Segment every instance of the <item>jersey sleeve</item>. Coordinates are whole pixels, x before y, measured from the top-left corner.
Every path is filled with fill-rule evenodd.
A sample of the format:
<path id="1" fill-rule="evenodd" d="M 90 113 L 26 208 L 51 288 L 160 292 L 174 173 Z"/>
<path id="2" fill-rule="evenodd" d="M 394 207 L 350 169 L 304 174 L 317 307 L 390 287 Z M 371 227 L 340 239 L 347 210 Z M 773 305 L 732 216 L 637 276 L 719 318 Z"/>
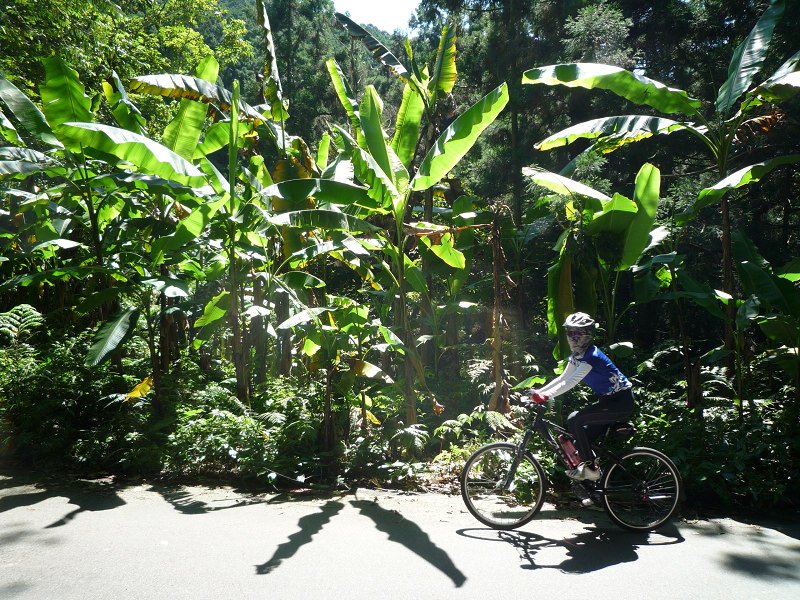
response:
<path id="1" fill-rule="evenodd" d="M 556 378 L 538 390 L 539 393 L 549 397 L 554 397 L 567 392 L 579 384 L 591 370 L 592 366 L 586 362 L 570 359 L 564 371 Z"/>

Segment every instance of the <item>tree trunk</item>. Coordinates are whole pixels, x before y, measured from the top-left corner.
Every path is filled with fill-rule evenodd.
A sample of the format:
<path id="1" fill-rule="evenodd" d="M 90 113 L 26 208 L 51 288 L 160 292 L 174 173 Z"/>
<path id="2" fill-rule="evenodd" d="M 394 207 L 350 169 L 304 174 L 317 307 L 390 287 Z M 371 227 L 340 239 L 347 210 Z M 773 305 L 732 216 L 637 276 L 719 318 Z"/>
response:
<path id="1" fill-rule="evenodd" d="M 230 283 L 229 291 L 230 297 L 229 324 L 231 331 L 232 356 L 235 372 L 237 398 L 244 404 L 249 406 L 249 381 L 242 324 L 240 320 L 239 289 L 237 274 L 237 261 L 234 249 L 230 247 L 228 253 L 229 257 Z"/>
<path id="2" fill-rule="evenodd" d="M 266 362 L 267 358 L 266 343 L 265 321 L 264 317 L 258 316 L 252 320 L 251 332 L 252 344 L 255 350 L 254 381 L 256 384 L 263 383 L 266 379 Z M 254 305 L 264 307 L 264 300 L 263 283 L 260 278 L 256 278 L 253 285 L 253 299 Z"/>
<path id="3" fill-rule="evenodd" d="M 731 296 L 725 308 L 726 320 L 724 332 L 724 346 L 728 353 L 726 360 L 726 370 L 729 377 L 735 376 L 736 360 L 736 348 L 734 330 L 736 314 L 736 293 L 734 281 L 734 271 L 732 253 L 730 214 L 729 200 L 725 195 L 721 201 L 722 225 L 722 256 L 723 278 L 723 290 Z"/>
<path id="4" fill-rule="evenodd" d="M 503 330 L 505 326 L 502 310 L 502 303 L 504 296 L 503 279 L 505 275 L 504 258 L 501 243 L 499 218 L 495 215 L 492 234 L 493 270 L 493 281 L 494 303 L 492 325 L 492 352 L 495 387 L 488 405 L 489 410 L 505 413 L 510 410 L 508 394 L 509 386 L 505 378 L 503 354 Z"/>

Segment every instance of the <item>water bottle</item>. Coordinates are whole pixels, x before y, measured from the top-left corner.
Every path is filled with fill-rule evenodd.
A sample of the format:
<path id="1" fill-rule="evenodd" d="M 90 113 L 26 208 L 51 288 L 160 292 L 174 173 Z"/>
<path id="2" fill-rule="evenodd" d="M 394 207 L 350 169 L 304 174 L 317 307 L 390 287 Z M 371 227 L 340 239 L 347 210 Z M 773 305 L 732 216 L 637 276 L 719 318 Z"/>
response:
<path id="1" fill-rule="evenodd" d="M 561 433 L 558 438 L 559 445 L 570 468 L 576 468 L 582 461 L 576 448 L 571 440 Z"/>

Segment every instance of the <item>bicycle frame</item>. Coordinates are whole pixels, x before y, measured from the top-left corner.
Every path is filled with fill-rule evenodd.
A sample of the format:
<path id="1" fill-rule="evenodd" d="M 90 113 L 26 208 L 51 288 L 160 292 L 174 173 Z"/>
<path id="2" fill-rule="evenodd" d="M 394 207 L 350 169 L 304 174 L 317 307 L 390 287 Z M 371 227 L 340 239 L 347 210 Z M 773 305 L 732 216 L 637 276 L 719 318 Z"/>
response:
<path id="1" fill-rule="evenodd" d="M 571 468 L 567 461 L 562 449 L 556 439 L 560 435 L 564 435 L 574 442 L 574 437 L 563 427 L 543 417 L 546 410 L 546 404 L 533 406 L 532 412 L 533 418 L 530 413 L 526 419 L 525 430 L 514 459 L 513 466 L 505 483 L 509 486 L 511 478 L 516 470 L 534 434 L 538 434 L 545 443 L 556 455 L 566 468 Z M 597 456 L 603 458 L 604 462 L 620 463 L 619 458 L 615 453 L 607 449 L 601 444 L 592 443 L 591 447 Z M 592 491 L 602 495 L 603 489 L 594 481 L 591 485 Z"/>

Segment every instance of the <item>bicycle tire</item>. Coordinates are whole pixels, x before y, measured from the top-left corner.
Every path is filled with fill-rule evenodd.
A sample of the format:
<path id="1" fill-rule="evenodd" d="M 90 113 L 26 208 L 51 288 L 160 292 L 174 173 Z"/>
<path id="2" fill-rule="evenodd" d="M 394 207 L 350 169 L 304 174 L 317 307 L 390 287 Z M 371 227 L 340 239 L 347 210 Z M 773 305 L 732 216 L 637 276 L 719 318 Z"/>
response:
<path id="1" fill-rule="evenodd" d="M 634 531 L 652 531 L 666 524 L 677 511 L 682 493 L 682 483 L 680 475 L 673 462 L 661 452 L 648 448 L 636 447 L 622 455 L 617 462 L 612 463 L 606 468 L 601 482 L 603 507 L 611 519 L 621 527 Z"/>
<path id="2" fill-rule="evenodd" d="M 539 511 L 543 505 L 546 481 L 543 469 L 537 460 L 529 452 L 525 451 L 508 488 L 502 489 L 518 449 L 516 445 L 505 442 L 496 442 L 481 447 L 467 459 L 460 478 L 462 498 L 469 512 L 480 522 L 495 529 L 508 530 L 517 528 L 529 522 Z"/>

